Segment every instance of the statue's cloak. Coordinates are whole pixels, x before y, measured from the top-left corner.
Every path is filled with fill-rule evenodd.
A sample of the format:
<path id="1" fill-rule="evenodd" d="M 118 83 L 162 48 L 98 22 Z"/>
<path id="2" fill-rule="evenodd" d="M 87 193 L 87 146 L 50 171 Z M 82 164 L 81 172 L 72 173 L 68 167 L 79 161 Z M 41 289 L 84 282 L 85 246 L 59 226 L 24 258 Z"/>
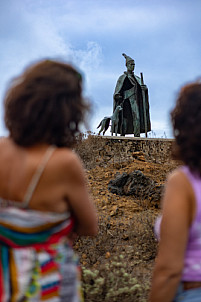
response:
<path id="1" fill-rule="evenodd" d="M 137 102 L 139 110 L 140 120 L 140 133 L 145 133 L 144 112 L 143 98 L 141 86 L 141 79 L 133 73 L 132 77 L 129 76 L 127 72 L 124 72 L 124 74 L 120 76 L 118 80 L 116 85 L 115 90 L 113 97 L 114 97 L 113 107 L 113 113 L 116 107 L 116 106 L 121 105 L 123 106 L 123 119 L 126 119 L 127 123 L 127 125 L 126 129 L 123 134 L 134 134 L 133 125 L 132 109 L 131 107 L 129 97 L 130 99 L 129 93 L 130 92 L 134 84 L 136 84 L 136 92 Z M 150 116 L 149 111 L 149 107 L 148 90 L 147 88 L 144 92 L 145 98 L 145 108 L 146 116 L 147 132 L 151 130 Z M 120 103 L 115 97 L 118 94 L 122 96 L 122 100 Z M 121 134 L 121 129 L 119 124 L 118 131 L 118 133 Z"/>

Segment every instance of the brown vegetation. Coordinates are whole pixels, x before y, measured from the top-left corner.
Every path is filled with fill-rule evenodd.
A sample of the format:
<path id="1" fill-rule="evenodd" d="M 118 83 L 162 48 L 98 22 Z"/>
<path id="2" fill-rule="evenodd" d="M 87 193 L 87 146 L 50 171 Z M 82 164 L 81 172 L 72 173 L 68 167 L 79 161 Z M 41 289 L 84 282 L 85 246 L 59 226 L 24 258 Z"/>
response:
<path id="1" fill-rule="evenodd" d="M 145 176 L 149 177 L 160 186 L 164 184 L 167 174 L 177 166 L 177 163 L 169 159 L 162 163 L 156 163 L 154 158 L 147 160 L 143 152 L 135 152 L 132 160 L 124 160 L 124 154 L 119 153 L 119 160 L 112 161 L 109 155 L 101 158 L 93 155 L 93 146 L 99 147 L 103 150 L 103 142 L 96 136 L 89 135 L 87 139 L 80 140 L 76 147 L 76 150 L 82 159 L 86 168 L 86 173 L 89 185 L 89 189 L 94 200 L 99 216 L 99 235 L 95 238 L 78 238 L 75 243 L 74 247 L 78 254 L 83 268 L 83 285 L 85 301 L 89 302 L 110 301 L 122 301 L 126 302 L 135 301 L 147 301 L 147 296 L 149 289 L 152 270 L 157 249 L 157 242 L 154 236 L 153 228 L 155 219 L 159 212 L 159 200 L 153 200 L 154 195 L 145 197 L 143 196 L 124 195 L 120 196 L 109 192 L 108 187 L 110 180 L 115 178 L 118 173 L 122 174 L 123 172 L 130 173 L 136 170 L 142 171 Z"/>

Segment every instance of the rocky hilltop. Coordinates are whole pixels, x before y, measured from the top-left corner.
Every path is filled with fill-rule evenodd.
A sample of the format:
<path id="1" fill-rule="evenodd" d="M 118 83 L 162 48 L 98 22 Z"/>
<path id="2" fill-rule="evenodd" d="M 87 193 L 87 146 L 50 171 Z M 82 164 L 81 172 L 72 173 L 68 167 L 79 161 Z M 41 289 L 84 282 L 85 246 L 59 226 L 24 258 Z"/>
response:
<path id="1" fill-rule="evenodd" d="M 85 272 L 86 268 L 91 271 L 89 280 L 87 274 L 83 274 L 86 301 L 146 301 L 149 284 L 150 279 L 157 248 L 157 243 L 154 236 L 153 227 L 155 219 L 159 212 L 160 205 L 160 201 L 167 174 L 171 172 L 179 163 L 172 160 L 170 156 L 173 140 L 163 139 L 147 139 L 135 138 L 137 139 L 114 137 L 104 137 L 89 135 L 87 139 L 80 140 L 75 149 L 83 161 L 89 186 L 90 191 L 98 211 L 99 219 L 99 233 L 97 237 L 93 239 L 90 238 L 78 239 L 75 244 L 75 248 L 79 255 Z M 107 287 L 113 287 L 124 288 L 123 281 L 121 273 L 124 269 L 127 278 L 134 277 L 141 290 L 140 299 L 137 298 L 137 293 L 130 293 L 129 291 L 124 295 L 116 293 L 116 298 L 107 300 Z M 107 269 L 109 264 L 110 271 L 117 270 L 114 263 L 124 263 L 125 267 L 112 277 L 113 279 L 118 278 L 113 285 L 108 276 Z M 102 285 L 95 283 L 101 278 L 104 280 Z M 92 292 L 98 292 L 99 299 L 94 293 Z M 125 283 L 131 282 L 130 278 Z M 125 293 L 125 289 L 121 291 Z"/>

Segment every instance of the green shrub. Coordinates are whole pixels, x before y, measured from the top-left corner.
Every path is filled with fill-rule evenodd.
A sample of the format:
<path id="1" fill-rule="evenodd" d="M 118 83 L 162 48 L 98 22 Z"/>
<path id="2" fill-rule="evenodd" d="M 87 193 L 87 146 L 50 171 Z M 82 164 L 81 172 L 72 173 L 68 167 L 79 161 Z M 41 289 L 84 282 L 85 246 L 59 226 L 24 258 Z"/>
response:
<path id="1" fill-rule="evenodd" d="M 125 260 L 123 255 L 118 256 L 120 257 L 115 257 L 114 260 L 110 259 L 107 263 L 100 265 L 99 269 L 94 269 L 94 270 L 83 268 L 83 276 L 82 274 L 84 296 L 86 302 L 103 302 L 101 301 L 110 302 L 118 302 L 122 301 L 127 302 L 133 301 L 138 302 L 143 302 L 147 301 L 143 298 L 144 292 L 148 290 L 149 284 L 139 284 L 138 280 L 133 276 L 127 272 L 127 264 Z"/>

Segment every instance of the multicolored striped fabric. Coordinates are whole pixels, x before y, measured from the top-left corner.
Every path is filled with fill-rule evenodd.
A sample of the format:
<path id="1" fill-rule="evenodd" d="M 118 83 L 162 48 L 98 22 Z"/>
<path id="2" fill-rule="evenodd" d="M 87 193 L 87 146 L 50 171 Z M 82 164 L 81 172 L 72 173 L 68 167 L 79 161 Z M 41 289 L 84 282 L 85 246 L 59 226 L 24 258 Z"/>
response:
<path id="1" fill-rule="evenodd" d="M 41 301 L 56 302 L 77 302 L 82 300 L 79 288 L 80 284 L 78 276 L 78 270 L 79 268 L 78 261 L 74 254 L 73 250 L 68 241 L 67 236 L 73 228 L 73 220 L 69 213 L 62 214 L 50 213 L 44 213 L 28 209 L 24 210 L 13 207 L 0 208 L 0 302 L 37 302 Z"/>

